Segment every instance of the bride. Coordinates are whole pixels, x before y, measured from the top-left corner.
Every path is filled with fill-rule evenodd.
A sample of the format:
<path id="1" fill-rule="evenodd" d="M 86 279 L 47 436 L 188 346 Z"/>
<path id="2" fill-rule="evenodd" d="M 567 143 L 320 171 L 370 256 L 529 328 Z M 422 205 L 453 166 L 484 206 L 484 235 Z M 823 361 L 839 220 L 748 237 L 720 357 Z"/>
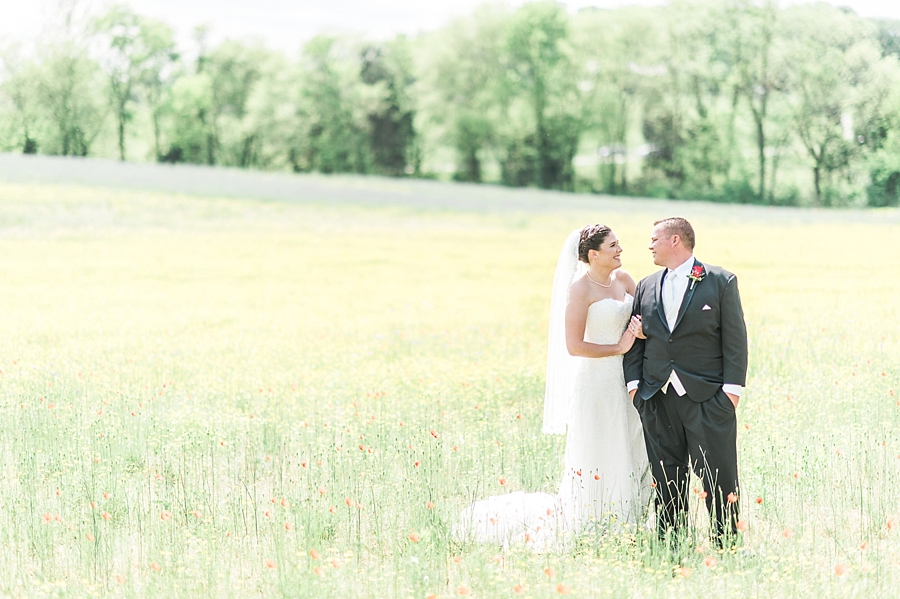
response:
<path id="1" fill-rule="evenodd" d="M 635 281 L 621 267 L 622 248 L 610 227 L 592 224 L 569 234 L 558 260 L 552 292 L 543 432 L 549 434 L 567 433 L 563 476 L 556 495 L 518 492 L 478 501 L 464 510 L 455 531 L 457 538 L 506 545 L 523 542 L 538 548 L 552 547 L 562 535 L 578 532 L 595 523 L 619 528 L 641 522 L 649 499 L 648 463 L 639 414 L 628 399 L 622 368 L 622 356 L 642 334 L 639 317 L 631 317 Z"/>

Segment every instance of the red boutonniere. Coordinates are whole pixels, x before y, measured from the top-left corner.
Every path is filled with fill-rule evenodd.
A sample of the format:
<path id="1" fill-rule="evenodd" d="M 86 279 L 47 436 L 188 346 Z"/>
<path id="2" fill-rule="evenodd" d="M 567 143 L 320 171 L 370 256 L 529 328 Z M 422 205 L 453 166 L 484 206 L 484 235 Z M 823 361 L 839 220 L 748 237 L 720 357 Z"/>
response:
<path id="1" fill-rule="evenodd" d="M 691 280 L 690 289 L 693 289 L 694 284 L 698 282 L 702 281 L 706 274 L 703 266 L 699 265 L 694 265 L 688 277 Z"/>

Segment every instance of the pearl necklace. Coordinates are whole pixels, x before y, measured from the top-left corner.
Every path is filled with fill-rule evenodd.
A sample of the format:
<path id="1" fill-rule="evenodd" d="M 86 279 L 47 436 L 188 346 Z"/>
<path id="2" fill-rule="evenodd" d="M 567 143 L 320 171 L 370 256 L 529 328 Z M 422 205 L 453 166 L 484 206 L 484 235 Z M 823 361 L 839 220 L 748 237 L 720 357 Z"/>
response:
<path id="1" fill-rule="evenodd" d="M 596 281 L 590 276 L 590 272 L 588 271 L 587 270 L 586 274 L 589 280 L 597 285 L 605 288 L 609 288 L 612 283 L 611 279 L 608 284 L 603 284 Z"/>

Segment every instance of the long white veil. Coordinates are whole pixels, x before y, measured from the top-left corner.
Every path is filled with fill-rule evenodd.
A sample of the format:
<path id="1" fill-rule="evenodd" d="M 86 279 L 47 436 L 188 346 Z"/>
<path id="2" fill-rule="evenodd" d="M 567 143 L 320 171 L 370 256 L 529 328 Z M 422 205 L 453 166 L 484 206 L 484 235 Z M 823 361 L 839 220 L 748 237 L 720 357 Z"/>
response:
<path id="1" fill-rule="evenodd" d="M 578 260 L 578 247 L 581 230 L 575 230 L 567 238 L 559 256 L 554 277 L 551 297 L 544 413 L 542 432 L 546 434 L 564 434 L 570 421 L 577 359 L 567 352 L 565 337 L 565 315 L 569 288 L 576 276 L 586 271 L 586 265 Z"/>

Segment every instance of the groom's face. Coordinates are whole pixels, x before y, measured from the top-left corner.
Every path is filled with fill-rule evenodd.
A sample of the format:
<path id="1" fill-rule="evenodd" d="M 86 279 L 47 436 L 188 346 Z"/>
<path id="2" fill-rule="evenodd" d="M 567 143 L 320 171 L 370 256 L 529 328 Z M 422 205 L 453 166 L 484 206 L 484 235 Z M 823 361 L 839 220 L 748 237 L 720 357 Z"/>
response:
<path id="1" fill-rule="evenodd" d="M 673 259 L 675 252 L 675 245 L 673 237 L 662 225 L 656 225 L 652 231 L 649 249 L 652 253 L 654 264 L 660 266 L 668 267 Z"/>

